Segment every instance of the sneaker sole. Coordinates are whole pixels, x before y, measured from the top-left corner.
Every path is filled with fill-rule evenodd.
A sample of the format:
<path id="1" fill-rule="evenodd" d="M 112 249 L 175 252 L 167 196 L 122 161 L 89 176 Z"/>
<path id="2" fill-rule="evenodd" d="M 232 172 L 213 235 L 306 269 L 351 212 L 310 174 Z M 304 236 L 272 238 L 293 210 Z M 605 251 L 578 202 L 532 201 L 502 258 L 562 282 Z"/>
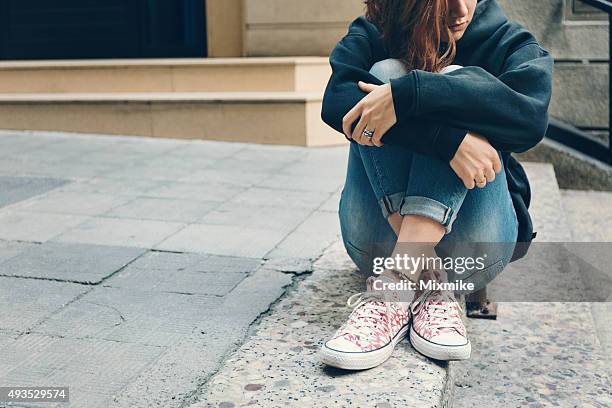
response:
<path id="1" fill-rule="evenodd" d="M 391 356 L 396 345 L 407 336 L 409 325 L 405 325 L 388 344 L 381 348 L 376 350 L 365 352 L 343 352 L 329 348 L 323 345 L 319 353 L 319 357 L 321 362 L 327 365 L 338 368 L 348 370 L 363 370 L 373 368 L 383 363 Z"/>
<path id="2" fill-rule="evenodd" d="M 471 352 L 471 345 L 469 341 L 464 345 L 441 345 L 429 341 L 420 336 L 411 325 L 410 330 L 410 342 L 417 351 L 426 356 L 433 359 L 446 361 L 453 360 L 462 360 L 469 359 Z"/>

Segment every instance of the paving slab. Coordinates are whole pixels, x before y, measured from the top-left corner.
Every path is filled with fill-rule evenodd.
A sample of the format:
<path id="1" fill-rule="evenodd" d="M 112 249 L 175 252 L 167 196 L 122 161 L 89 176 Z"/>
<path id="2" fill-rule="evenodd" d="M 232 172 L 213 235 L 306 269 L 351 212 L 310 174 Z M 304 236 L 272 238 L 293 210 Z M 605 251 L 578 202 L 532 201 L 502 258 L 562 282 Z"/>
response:
<path id="1" fill-rule="evenodd" d="M 144 162 L 136 163 L 130 163 L 115 169 L 111 169 L 104 173 L 104 177 L 126 179 L 142 179 L 165 180 L 175 180 L 190 175 L 195 170 L 199 168 L 204 168 L 212 165 L 213 161 L 195 163 L 191 161 L 186 161 L 176 157 L 167 158 L 165 156 L 161 158 L 148 160 Z"/>
<path id="2" fill-rule="evenodd" d="M 221 363 L 244 339 L 248 332 L 250 324 L 269 308 L 270 304 L 277 300 L 285 291 L 285 287 L 291 283 L 291 276 L 271 269 L 262 268 L 242 281 L 224 300 L 220 307 L 214 311 L 208 312 L 207 319 L 200 319 L 198 327 L 190 336 L 174 346 L 152 366 L 135 379 L 116 397 L 114 406 L 121 407 L 176 407 L 188 405 L 188 401 L 195 401 L 200 388 L 218 368 Z"/>
<path id="3" fill-rule="evenodd" d="M 338 178 L 326 177 L 314 180 L 312 176 L 304 176 L 280 174 L 276 174 L 268 178 L 262 180 L 256 184 L 256 186 L 274 189 L 288 190 L 326 192 L 331 193 L 336 191 L 343 185 L 344 181 Z"/>
<path id="4" fill-rule="evenodd" d="M 329 198 L 330 194 L 323 192 L 312 192 L 287 190 L 253 187 L 231 198 L 231 202 L 259 206 L 276 206 L 284 208 L 301 208 L 314 209 L 318 207 Z"/>
<path id="5" fill-rule="evenodd" d="M 0 344 L 0 382 L 4 386 L 34 386 L 49 385 L 69 387 L 70 406 L 80 407 L 105 408 L 112 406 L 112 396 L 120 393 L 133 377 L 155 362 L 166 349 L 160 347 L 147 345 L 88 339 L 80 339 L 48 336 L 31 333 L 4 344 Z M 28 404 L 37 407 L 53 406 L 48 404 Z M 53 404 L 61 407 L 67 404 Z"/>
<path id="6" fill-rule="evenodd" d="M 99 245 L 120 246 L 150 248 L 184 227 L 182 223 L 147 220 L 121 219 L 97 217 L 88 220 L 56 237 L 54 241 L 59 242 L 97 244 Z"/>
<path id="7" fill-rule="evenodd" d="M 104 217 L 141 219 L 185 223 L 193 223 L 200 219 L 206 214 L 219 206 L 219 202 L 211 202 L 165 198 L 138 197 L 105 213 Z"/>
<path id="8" fill-rule="evenodd" d="M 53 142 L 53 140 L 51 139 L 30 134 L 24 132 L 2 131 L 3 132 L 0 136 L 0 157 L 6 158 L 44 146 Z"/>
<path id="9" fill-rule="evenodd" d="M 266 258 L 297 258 L 313 260 L 319 258 L 325 249 L 338 240 L 340 233 L 339 219 L 337 213 L 319 211 L 315 211 L 289 235 L 272 250 L 266 256 Z"/>
<path id="10" fill-rule="evenodd" d="M 303 158 L 308 156 L 308 149 L 298 146 L 270 145 L 244 144 L 244 148 L 232 155 L 232 159 L 245 162 L 249 162 L 255 164 L 265 162 L 271 159 L 275 162 L 280 163 L 289 163 L 295 162 Z"/>
<path id="11" fill-rule="evenodd" d="M 252 157 L 248 159 L 235 159 L 232 156 L 231 160 L 222 160 L 216 161 L 212 167 L 218 170 L 223 171 L 244 173 L 251 172 L 264 173 L 269 175 L 277 172 L 288 166 L 292 162 L 283 160 L 283 155 L 275 155 L 275 160 L 268 160 L 273 154 L 262 154 L 261 157 L 267 157 L 267 159 L 260 160 L 256 160 Z"/>
<path id="12" fill-rule="evenodd" d="M 40 177 L 26 177 L 4 176 L 0 176 L 0 207 L 15 203 L 41 194 L 57 188 L 64 185 L 70 181 L 56 178 Z"/>
<path id="13" fill-rule="evenodd" d="M 19 254 L 36 245 L 37 244 L 19 242 L 7 241 L 0 240 L 0 266 L 4 262 Z"/>
<path id="14" fill-rule="evenodd" d="M 169 152 L 167 152 L 167 155 L 177 156 L 189 160 L 214 159 L 219 160 L 228 159 L 249 146 L 247 143 L 221 143 L 213 141 L 199 140 L 183 140 L 181 144 Z"/>
<path id="15" fill-rule="evenodd" d="M 51 239 L 76 226 L 85 222 L 89 217 L 85 216 L 47 213 L 37 212 L 25 212 L 6 210 L 0 211 L 0 239 L 19 241 L 44 242 Z"/>
<path id="16" fill-rule="evenodd" d="M 148 191 L 144 196 L 153 197 L 177 199 L 186 199 L 210 202 L 223 202 L 228 200 L 244 190 L 242 188 L 232 184 L 217 182 L 213 179 L 195 183 L 187 183 L 179 182 L 169 183 L 154 189 Z"/>
<path id="17" fill-rule="evenodd" d="M 212 313 L 221 301 L 219 297 L 194 294 L 190 295 L 123 288 L 96 286 L 94 289 L 62 309 L 36 327 L 35 331 L 42 334 L 75 338 L 91 338 L 148 345 L 167 346 L 176 343 L 193 331 L 201 321 L 204 313 Z"/>
<path id="18" fill-rule="evenodd" d="M 90 289 L 89 287 L 72 283 L 60 282 L 32 279 L 24 279 L 9 277 L 0 277 L 0 311 L 0 329 L 21 332 L 27 331 L 62 307 Z"/>
<path id="19" fill-rule="evenodd" d="M 270 176 L 269 172 L 257 171 L 254 169 L 250 169 L 247 171 L 238 171 L 232 168 L 222 170 L 214 167 L 210 167 L 194 170 L 193 173 L 179 179 L 179 182 L 199 185 L 212 183 L 213 185 L 216 183 L 222 183 L 237 187 L 250 187 L 254 185 L 258 182 Z"/>
<path id="20" fill-rule="evenodd" d="M 75 193 L 95 193 L 134 197 L 145 194 L 148 191 L 166 184 L 166 181 L 141 179 L 119 179 L 98 177 L 81 179 L 69 184 L 63 186 L 57 189 L 60 191 Z"/>
<path id="21" fill-rule="evenodd" d="M 29 247 L 10 259 L 0 264 L 0 275 L 30 277 L 61 280 L 87 284 L 98 284 L 105 278 L 116 272 L 144 253 L 144 249 L 136 248 L 66 243 L 47 242 L 42 244 Z"/>
<path id="22" fill-rule="evenodd" d="M 190 253 L 179 253 L 150 251 L 129 265 L 130 267 L 148 270 L 153 269 L 166 271 L 170 274 L 188 269 L 205 273 L 250 273 L 258 268 L 263 263 L 261 259 L 255 258 L 242 258 L 227 256 L 219 256 L 206 254 Z"/>
<path id="23" fill-rule="evenodd" d="M 99 162 L 90 162 L 75 160 L 58 160 L 50 162 L 30 162 L 21 167 L 21 171 L 33 175 L 41 175 L 51 177 L 73 178 L 82 177 L 95 177 L 112 171 L 116 171 L 117 166 L 111 163 Z"/>
<path id="24" fill-rule="evenodd" d="M 103 284 L 108 286 L 145 291 L 156 291 L 172 293 L 193 294 L 221 296 L 225 296 L 249 274 L 252 270 L 237 271 L 211 272 L 202 271 L 204 263 L 211 258 L 208 257 L 187 267 L 168 269 L 143 268 L 138 265 L 131 264 Z M 208 269 L 216 269 L 211 264 Z"/>
<path id="25" fill-rule="evenodd" d="M 321 211 L 328 211 L 338 213 L 341 194 L 342 189 L 341 188 L 336 192 L 327 200 L 323 203 L 319 209 Z"/>
<path id="26" fill-rule="evenodd" d="M 259 229 L 269 229 L 283 231 L 287 233 L 291 232 L 311 214 L 312 210 L 301 208 L 290 208 L 254 205 L 230 202 L 226 202 L 213 210 L 201 218 L 198 222 L 204 224 L 227 225 Z"/>
<path id="27" fill-rule="evenodd" d="M 53 213 L 92 216 L 108 212 L 111 209 L 127 202 L 130 198 L 123 196 L 95 193 L 54 191 L 44 195 L 36 197 L 14 204 L 11 208 L 16 211 Z"/>
<path id="28" fill-rule="evenodd" d="M 185 252 L 196 252 L 220 255 L 244 257 L 249 258 L 262 258 L 284 238 L 286 233 L 278 230 L 250 228 L 226 225 L 191 224 L 154 247 L 159 250 Z"/>

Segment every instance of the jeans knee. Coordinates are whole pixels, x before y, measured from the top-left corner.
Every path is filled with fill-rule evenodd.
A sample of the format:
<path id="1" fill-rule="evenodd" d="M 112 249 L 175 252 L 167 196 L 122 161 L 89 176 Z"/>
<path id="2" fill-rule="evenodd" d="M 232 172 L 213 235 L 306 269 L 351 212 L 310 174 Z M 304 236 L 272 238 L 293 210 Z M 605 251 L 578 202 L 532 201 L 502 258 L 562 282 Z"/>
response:
<path id="1" fill-rule="evenodd" d="M 391 58 L 390 58 L 376 62 L 371 68 L 370 73 L 385 83 L 390 81 L 392 79 L 400 77 L 406 74 L 407 70 L 402 62 L 399 59 Z"/>
<path id="2" fill-rule="evenodd" d="M 449 281 L 456 281 L 460 280 L 464 282 L 473 284 L 473 290 L 464 293 L 471 293 L 479 290 L 483 288 L 497 277 L 505 268 L 509 263 L 513 253 L 515 245 L 513 242 L 474 242 L 470 243 L 460 243 L 453 245 L 446 246 L 440 245 L 436 248 L 438 253 L 442 257 L 449 257 L 455 259 L 455 265 L 462 265 L 457 261 L 461 260 L 465 261 L 469 259 L 472 266 L 470 268 L 464 267 L 447 270 Z"/>

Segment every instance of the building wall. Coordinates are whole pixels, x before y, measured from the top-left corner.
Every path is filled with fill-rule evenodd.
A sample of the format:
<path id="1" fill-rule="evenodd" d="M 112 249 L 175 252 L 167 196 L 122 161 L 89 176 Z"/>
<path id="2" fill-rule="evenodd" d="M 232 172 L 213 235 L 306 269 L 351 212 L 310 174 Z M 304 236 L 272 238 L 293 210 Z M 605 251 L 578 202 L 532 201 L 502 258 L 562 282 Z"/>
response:
<path id="1" fill-rule="evenodd" d="M 244 55 L 243 34 L 244 29 L 243 4 L 243 0 L 206 0 L 207 37 L 208 57 L 240 57 Z"/>
<path id="2" fill-rule="evenodd" d="M 582 15 L 569 13 L 570 0 L 498 0 L 510 18 L 515 20 L 526 26 L 551 53 L 555 59 L 555 69 L 553 99 L 551 106 L 551 115 L 579 127 L 590 128 L 608 128 L 608 60 L 609 56 L 607 15 L 600 14 Z M 583 7 L 580 3 L 577 7 Z"/>
<path id="3" fill-rule="evenodd" d="M 554 91 L 551 106 L 551 115 L 579 127 L 594 129 L 608 128 L 608 32 L 607 15 L 579 15 L 568 13 L 568 4 L 574 0 L 497 0 L 511 18 L 526 26 L 552 54 L 555 59 Z M 348 24 L 357 16 L 364 13 L 363 0 L 335 0 L 332 4 L 327 0 L 207 0 L 210 56 L 327 56 L 335 44 L 346 32 Z"/>
<path id="4" fill-rule="evenodd" d="M 327 0 L 244 0 L 245 36 L 245 55 L 250 56 L 294 56 L 298 55 L 319 56 L 327 56 L 335 44 L 346 32 L 349 23 L 364 11 L 363 0 L 335 0 L 331 2 Z"/>

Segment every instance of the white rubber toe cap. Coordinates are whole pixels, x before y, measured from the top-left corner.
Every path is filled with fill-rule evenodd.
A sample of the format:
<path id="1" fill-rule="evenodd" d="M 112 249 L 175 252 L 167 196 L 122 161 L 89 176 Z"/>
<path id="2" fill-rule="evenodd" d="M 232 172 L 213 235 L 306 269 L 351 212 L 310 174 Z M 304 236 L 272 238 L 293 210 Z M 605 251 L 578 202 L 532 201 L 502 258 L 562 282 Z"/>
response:
<path id="1" fill-rule="evenodd" d="M 343 352 L 360 352 L 362 351 L 360 347 L 342 337 L 338 337 L 329 341 L 325 343 L 325 347 L 336 351 Z"/>
<path id="2" fill-rule="evenodd" d="M 428 340 L 434 343 L 446 346 L 459 346 L 467 344 L 468 340 L 457 332 L 444 332 L 437 335 Z"/>

